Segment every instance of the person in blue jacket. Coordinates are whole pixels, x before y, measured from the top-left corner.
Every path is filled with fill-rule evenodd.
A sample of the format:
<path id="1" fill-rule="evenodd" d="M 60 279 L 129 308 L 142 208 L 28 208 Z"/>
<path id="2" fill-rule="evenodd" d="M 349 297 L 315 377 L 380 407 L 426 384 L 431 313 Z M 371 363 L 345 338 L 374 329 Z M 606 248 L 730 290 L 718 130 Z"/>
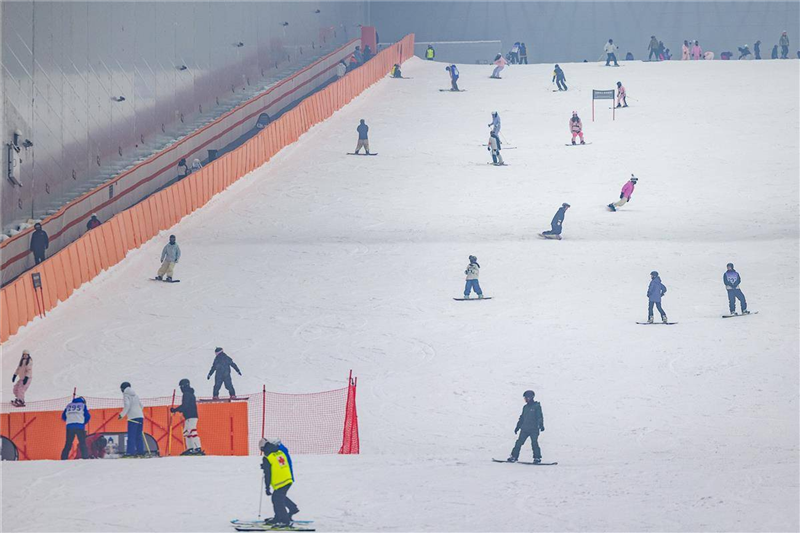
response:
<path id="1" fill-rule="evenodd" d="M 86 443 L 86 436 L 85 425 L 90 421 L 91 417 L 84 398 L 79 396 L 73 399 L 66 407 L 62 413 L 62 418 L 66 423 L 66 438 L 65 445 L 61 454 L 61 460 L 67 460 L 75 437 L 79 438 L 78 440 L 81 458 L 88 459 L 89 455 Z"/>
<path id="2" fill-rule="evenodd" d="M 286 456 L 293 482 L 296 482 L 291 455 L 285 445 L 284 446 L 279 438 L 261 438 L 259 444 L 259 448 L 263 453 L 265 445 L 275 446 Z M 299 513 L 299 509 L 293 501 L 286 496 L 285 495 L 284 499 L 289 515 L 290 522 L 294 515 Z M 270 523 L 274 521 L 274 518 L 265 519 L 265 523 Z"/>
<path id="3" fill-rule="evenodd" d="M 739 286 L 741 282 L 741 278 L 739 274 L 734 268 L 734 263 L 728 263 L 726 272 L 723 275 L 723 282 L 727 291 L 729 303 L 730 314 L 735 315 L 736 314 L 736 299 L 740 300 L 740 303 L 742 314 L 749 314 L 745 297 Z"/>
<path id="4" fill-rule="evenodd" d="M 658 271 L 653 271 L 650 273 L 651 279 L 647 292 L 649 302 L 648 305 L 648 323 L 653 323 L 653 307 L 656 306 L 661 315 L 662 320 L 664 323 L 668 322 L 667 316 L 661 305 L 661 299 L 668 289 L 662 284 Z"/>
<path id="5" fill-rule="evenodd" d="M 459 86 L 458 88 L 457 82 L 459 78 L 459 73 L 458 69 L 455 64 L 447 66 L 445 70 L 449 73 L 451 81 L 451 91 L 460 91 Z"/>
<path id="6" fill-rule="evenodd" d="M 560 240 L 566 211 L 572 206 L 565 202 L 557 211 L 551 222 L 551 230 L 544 231 L 540 234 L 546 238 L 547 238 Z"/>

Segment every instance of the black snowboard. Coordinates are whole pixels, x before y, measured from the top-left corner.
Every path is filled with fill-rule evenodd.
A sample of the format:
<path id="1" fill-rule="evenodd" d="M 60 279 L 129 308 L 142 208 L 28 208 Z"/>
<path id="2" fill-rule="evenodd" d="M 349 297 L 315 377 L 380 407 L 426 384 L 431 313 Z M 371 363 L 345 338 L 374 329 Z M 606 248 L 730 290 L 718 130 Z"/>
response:
<path id="1" fill-rule="evenodd" d="M 722 315 L 722 318 L 728 318 L 745 316 L 758 314 L 758 311 L 754 311 L 746 314 Z"/>
<path id="2" fill-rule="evenodd" d="M 165 279 L 161 280 L 154 278 L 149 278 L 153 281 L 159 281 L 165 283 L 178 283 L 182 280 L 176 280 L 174 279 L 170 281 Z"/>
<path id="3" fill-rule="evenodd" d="M 538 233 L 537 235 L 547 240 L 562 240 L 562 237 L 559 235 L 555 235 L 547 236 L 541 233 Z"/>
<path id="4" fill-rule="evenodd" d="M 371 153 L 367 154 L 357 153 L 347 153 L 347 155 L 366 156 L 375 156 L 379 154 L 377 153 Z"/>
<path id="5" fill-rule="evenodd" d="M 440 92 L 466 92 L 466 90 L 462 89 L 455 91 L 451 89 L 439 89 Z"/>
<path id="6" fill-rule="evenodd" d="M 493 298 L 491 297 L 485 297 L 481 298 L 476 297 L 472 298 L 452 298 L 456 301 L 463 301 L 482 300 L 488 300 Z"/>
<path id="7" fill-rule="evenodd" d="M 651 323 L 649 322 L 636 322 L 637 324 L 644 325 L 673 325 L 678 323 L 676 322 L 655 322 L 655 321 Z"/>
<path id="8" fill-rule="evenodd" d="M 548 466 L 557 465 L 557 462 L 545 463 L 538 463 L 523 461 L 518 461 L 514 463 L 510 463 L 509 461 L 505 460 L 499 460 L 493 458 L 492 461 L 500 463 L 519 464 L 538 466 Z"/>

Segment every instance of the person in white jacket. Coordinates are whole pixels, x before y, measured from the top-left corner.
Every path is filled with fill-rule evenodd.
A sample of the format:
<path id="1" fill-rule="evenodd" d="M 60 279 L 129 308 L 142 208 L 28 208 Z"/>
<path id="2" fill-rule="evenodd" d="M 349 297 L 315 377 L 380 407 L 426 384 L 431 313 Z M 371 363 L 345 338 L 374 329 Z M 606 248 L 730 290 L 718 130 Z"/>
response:
<path id="1" fill-rule="evenodd" d="M 604 50 L 607 55 L 607 60 L 605 66 L 610 66 L 610 62 L 613 60 L 615 66 L 619 67 L 615 53 L 618 48 L 617 46 L 613 44 L 613 39 L 609 39 L 605 45 Z"/>
<path id="2" fill-rule="evenodd" d="M 469 258 L 470 263 L 465 271 L 466 277 L 466 283 L 464 293 L 464 298 L 469 300 L 471 291 L 474 290 L 478 296 L 479 299 L 483 298 L 483 294 L 478 280 L 480 269 L 480 265 L 478 264 L 476 256 L 470 255 Z"/>
<path id="3" fill-rule="evenodd" d="M 128 417 L 127 430 L 127 435 L 126 456 L 144 456 L 143 426 L 144 418 L 142 402 L 133 390 L 129 382 L 123 382 L 120 386 L 123 396 L 124 407 L 119 416 L 119 419 Z"/>

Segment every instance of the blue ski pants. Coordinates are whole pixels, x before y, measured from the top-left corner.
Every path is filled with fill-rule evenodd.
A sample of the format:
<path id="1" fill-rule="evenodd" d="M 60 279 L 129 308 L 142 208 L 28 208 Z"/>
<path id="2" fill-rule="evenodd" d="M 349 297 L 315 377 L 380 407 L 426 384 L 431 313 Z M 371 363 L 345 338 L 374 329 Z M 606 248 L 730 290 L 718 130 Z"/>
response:
<path id="1" fill-rule="evenodd" d="M 742 311 L 745 311 L 747 308 L 747 303 L 745 297 L 743 293 L 740 289 L 736 288 L 727 290 L 728 296 L 730 313 L 732 314 L 735 312 L 735 308 L 736 298 L 740 301 Z"/>
<path id="2" fill-rule="evenodd" d="M 482 291 L 480 287 L 478 279 L 474 279 L 472 280 L 466 280 L 466 286 L 465 284 L 464 294 L 465 298 L 469 296 L 473 289 L 478 296 L 482 295 Z"/>
<path id="3" fill-rule="evenodd" d="M 143 418 L 136 418 L 134 419 L 129 419 L 127 425 L 127 432 L 126 455 L 144 455 L 143 430 Z"/>

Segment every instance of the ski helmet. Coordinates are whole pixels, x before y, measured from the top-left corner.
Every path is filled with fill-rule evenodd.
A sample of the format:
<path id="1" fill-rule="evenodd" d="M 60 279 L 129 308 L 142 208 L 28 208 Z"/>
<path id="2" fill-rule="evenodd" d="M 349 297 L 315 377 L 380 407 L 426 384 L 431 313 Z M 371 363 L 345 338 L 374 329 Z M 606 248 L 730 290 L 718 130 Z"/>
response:
<path id="1" fill-rule="evenodd" d="M 658 277 L 659 275 L 660 274 L 656 271 L 651 271 L 650 275 L 654 277 Z"/>
<path id="2" fill-rule="evenodd" d="M 621 87 L 621 85 L 622 85 L 620 81 L 618 81 L 616 85 L 618 86 L 616 87 Z"/>
<path id="3" fill-rule="evenodd" d="M 477 257 L 473 255 L 470 255 L 469 257 L 469 261 L 472 263 L 477 262 Z"/>
<path id="4" fill-rule="evenodd" d="M 218 353 L 219 353 L 223 352 L 223 348 L 219 347 L 216 347 L 215 350 L 215 354 Z"/>
<path id="5" fill-rule="evenodd" d="M 30 355 L 30 351 L 26 349 L 25 348 L 22 352 L 23 355 Z"/>
<path id="6" fill-rule="evenodd" d="M 732 269 L 734 268 L 734 264 L 732 263 L 728 263 L 727 266 L 728 267 Z"/>
<path id="7" fill-rule="evenodd" d="M 185 378 L 184 378 L 179 381 L 179 386 L 181 389 L 186 388 L 190 387 L 190 383 L 189 379 Z"/>
<path id="8" fill-rule="evenodd" d="M 638 178 L 636 176 L 632 175 L 631 176 L 630 182 L 631 180 L 634 183 L 638 182 Z"/>
<path id="9" fill-rule="evenodd" d="M 125 389 L 131 387 L 131 385 L 130 383 L 126 381 L 127 382 L 122 382 L 120 386 L 121 391 L 123 391 L 123 393 Z"/>
<path id="10" fill-rule="evenodd" d="M 572 113 L 573 116 L 576 116 L 577 115 L 577 111 L 573 110 Z"/>
<path id="11" fill-rule="evenodd" d="M 566 208 L 570 208 L 571 206 L 571 205 L 565 202 L 566 203 L 562 203 L 562 207 Z"/>
<path id="12" fill-rule="evenodd" d="M 531 399 L 535 397 L 535 395 L 534 391 L 530 390 L 526 390 L 523 394 L 523 397 L 526 398 L 531 398 Z"/>

